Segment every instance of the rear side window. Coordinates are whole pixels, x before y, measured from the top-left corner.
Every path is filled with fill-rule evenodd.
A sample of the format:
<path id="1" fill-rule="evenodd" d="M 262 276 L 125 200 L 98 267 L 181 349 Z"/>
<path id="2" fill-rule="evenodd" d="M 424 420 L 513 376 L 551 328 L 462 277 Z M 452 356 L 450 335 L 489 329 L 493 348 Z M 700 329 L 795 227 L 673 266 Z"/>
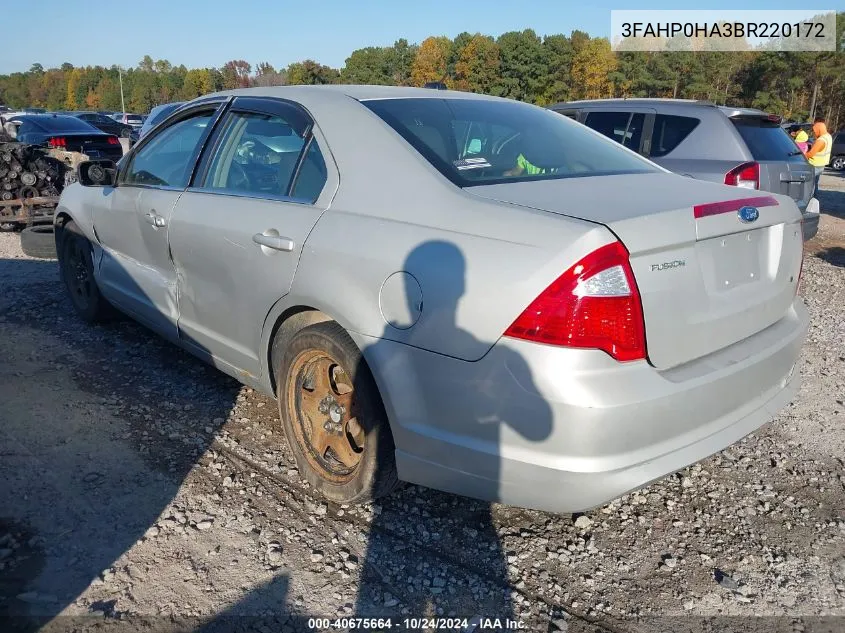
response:
<path id="1" fill-rule="evenodd" d="M 590 112 L 585 120 L 585 124 L 592 129 L 635 151 L 639 150 L 642 135 L 642 131 L 645 117 L 643 113 L 633 113 L 618 111 L 602 111 L 600 112 Z"/>
<path id="2" fill-rule="evenodd" d="M 732 122 L 748 147 L 754 159 L 760 161 L 804 160 L 801 151 L 797 149 L 794 142 L 778 123 L 756 118 L 733 118 Z"/>
<path id="3" fill-rule="evenodd" d="M 663 157 L 673 151 L 697 126 L 700 122 L 698 118 L 672 115 L 656 114 L 654 123 L 650 153 L 650 157 Z"/>
<path id="4" fill-rule="evenodd" d="M 834 140 L 834 143 L 841 144 L 841 143 L 845 143 L 845 133 L 841 133 L 837 134 Z"/>
<path id="5" fill-rule="evenodd" d="M 421 98 L 415 99 L 381 99 L 361 102 L 392 128 L 449 180 L 461 187 L 508 182 L 631 173 L 646 173 L 654 171 L 654 167 L 644 160 L 620 149 L 615 143 L 602 141 L 583 127 L 552 111 L 523 103 L 499 100 L 443 98 Z"/>

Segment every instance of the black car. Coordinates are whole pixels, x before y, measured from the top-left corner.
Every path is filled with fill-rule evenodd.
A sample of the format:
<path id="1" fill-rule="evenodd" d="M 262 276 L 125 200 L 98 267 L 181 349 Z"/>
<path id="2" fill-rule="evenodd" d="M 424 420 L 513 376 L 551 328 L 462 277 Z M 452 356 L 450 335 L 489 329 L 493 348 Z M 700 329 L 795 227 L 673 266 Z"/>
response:
<path id="1" fill-rule="evenodd" d="M 16 129 L 15 139 L 19 142 L 84 153 L 90 157 L 117 161 L 123 156 L 123 149 L 117 136 L 103 132 L 84 121 L 72 116 L 53 114 L 42 114 L 38 115 L 21 115 L 10 118 L 7 123 L 11 123 Z"/>
<path id="2" fill-rule="evenodd" d="M 845 132 L 838 132 L 833 138 L 833 144 L 830 165 L 832 169 L 839 171 L 845 170 Z"/>
<path id="3" fill-rule="evenodd" d="M 69 111 L 56 113 L 72 116 L 82 120 L 88 123 L 102 131 L 116 136 L 130 139 L 130 144 L 133 144 L 138 138 L 137 132 L 132 126 L 118 122 L 111 118 L 98 112 L 86 111 Z"/>

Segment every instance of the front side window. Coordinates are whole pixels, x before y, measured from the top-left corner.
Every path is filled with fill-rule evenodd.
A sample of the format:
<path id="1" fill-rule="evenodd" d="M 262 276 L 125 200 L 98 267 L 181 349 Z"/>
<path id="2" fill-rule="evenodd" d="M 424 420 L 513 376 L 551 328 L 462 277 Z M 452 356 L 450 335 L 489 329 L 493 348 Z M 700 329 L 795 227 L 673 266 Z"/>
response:
<path id="1" fill-rule="evenodd" d="M 212 122 L 214 112 L 208 111 L 183 120 L 159 132 L 133 156 L 124 176 L 122 184 L 132 184 L 177 187 L 182 188 L 187 186 L 192 168 L 208 125 Z"/>
<path id="2" fill-rule="evenodd" d="M 461 187 L 502 182 L 632 173 L 646 173 L 656 171 L 648 162 L 621 149 L 613 143 L 597 137 L 582 126 L 552 111 L 521 103 L 501 100 L 416 98 L 371 100 L 361 102 L 390 126 L 452 182 Z"/>
<path id="3" fill-rule="evenodd" d="M 207 189 L 237 192 L 269 197 L 282 197 L 290 195 L 291 185 L 300 163 L 300 157 L 306 144 L 306 138 L 300 135 L 286 119 L 276 115 L 241 112 L 234 112 L 228 117 L 210 164 L 203 187 Z M 299 169 L 299 178 L 293 195 L 314 200 L 325 182 L 325 167 L 315 141 L 309 145 L 307 158 Z"/>

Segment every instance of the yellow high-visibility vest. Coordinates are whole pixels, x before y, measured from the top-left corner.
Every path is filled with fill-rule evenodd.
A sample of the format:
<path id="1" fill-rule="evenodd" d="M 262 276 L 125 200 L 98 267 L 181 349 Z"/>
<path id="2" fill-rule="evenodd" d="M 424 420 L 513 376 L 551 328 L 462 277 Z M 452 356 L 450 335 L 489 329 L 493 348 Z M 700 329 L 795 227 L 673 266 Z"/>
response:
<path id="1" fill-rule="evenodd" d="M 832 145 L 832 137 L 829 133 L 825 133 L 818 138 L 825 142 L 825 146 L 823 150 L 808 159 L 811 165 L 815 167 L 823 167 L 828 165 L 831 159 Z"/>

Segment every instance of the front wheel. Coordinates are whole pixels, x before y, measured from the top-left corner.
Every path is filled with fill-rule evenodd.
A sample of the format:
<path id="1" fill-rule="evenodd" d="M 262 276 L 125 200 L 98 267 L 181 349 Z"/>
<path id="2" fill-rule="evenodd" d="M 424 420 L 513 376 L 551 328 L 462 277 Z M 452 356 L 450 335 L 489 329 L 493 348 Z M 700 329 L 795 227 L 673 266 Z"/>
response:
<path id="1" fill-rule="evenodd" d="M 282 425 L 302 477 L 328 500 L 342 504 L 361 503 L 386 495 L 397 486 L 393 439 L 380 395 L 371 373 L 359 350 L 347 332 L 336 322 L 323 322 L 302 329 L 292 338 L 277 369 L 277 394 Z"/>
<path id="2" fill-rule="evenodd" d="M 81 318 L 87 322 L 92 323 L 105 320 L 114 314 L 111 307 L 101 295 L 95 279 L 90 243 L 74 222 L 68 222 L 63 228 L 57 250 L 58 251 L 60 275 L 68 291 L 74 307 Z"/>
<path id="3" fill-rule="evenodd" d="M 845 156 L 837 156 L 832 159 L 831 166 L 835 171 L 841 171 L 845 170 Z"/>

